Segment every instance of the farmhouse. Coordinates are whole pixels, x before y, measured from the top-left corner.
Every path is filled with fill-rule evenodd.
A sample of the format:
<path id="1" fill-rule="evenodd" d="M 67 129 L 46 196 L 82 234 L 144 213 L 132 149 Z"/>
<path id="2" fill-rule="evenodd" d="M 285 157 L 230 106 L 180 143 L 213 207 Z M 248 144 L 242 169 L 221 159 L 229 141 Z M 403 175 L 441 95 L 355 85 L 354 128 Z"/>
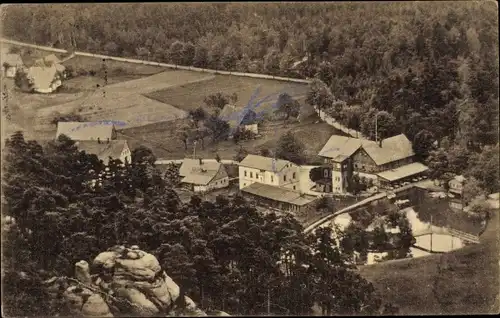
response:
<path id="1" fill-rule="evenodd" d="M 80 151 L 84 151 L 89 154 L 94 154 L 106 165 L 108 165 L 110 158 L 115 159 L 119 159 L 123 163 L 131 163 L 131 153 L 130 149 L 126 140 L 111 140 L 103 141 L 99 140 L 91 140 L 77 141 L 75 144 Z"/>
<path id="2" fill-rule="evenodd" d="M 18 54 L 13 54 L 2 52 L 2 58 L 1 56 L 3 74 L 5 77 L 14 78 L 17 71 L 17 70 L 25 66 L 22 59 L 20 55 Z"/>
<path id="3" fill-rule="evenodd" d="M 63 134 L 75 141 L 95 141 L 100 140 L 104 141 L 111 140 L 115 140 L 117 136 L 115 126 L 106 122 L 58 122 L 56 137 L 56 139 L 62 134 Z"/>
<path id="4" fill-rule="evenodd" d="M 179 174 L 182 178 L 181 183 L 187 188 L 195 192 L 207 192 L 211 190 L 227 187 L 229 186 L 229 178 L 224 165 L 219 162 L 205 162 L 201 159 L 189 159 L 184 159 L 179 171 Z"/>
<path id="5" fill-rule="evenodd" d="M 245 108 L 242 110 L 237 109 L 234 105 L 227 104 L 222 110 L 219 115 L 219 119 L 227 121 L 229 125 L 232 132 L 237 129 L 240 128 L 254 132 L 256 135 L 258 132 L 258 125 L 256 122 L 257 116 L 254 110 Z"/>
<path id="6" fill-rule="evenodd" d="M 55 91 L 58 87 L 62 86 L 61 75 L 53 64 L 52 66 L 33 66 L 28 69 L 28 73 L 27 75 L 30 82 L 34 91 L 40 93 L 51 93 Z"/>
<path id="7" fill-rule="evenodd" d="M 292 162 L 285 160 L 253 155 L 249 154 L 239 164 L 239 188 L 242 189 L 254 183 L 258 183 L 287 188 L 293 190 L 299 189 L 299 173 L 300 167 Z"/>
<path id="8" fill-rule="evenodd" d="M 318 155 L 324 158 L 326 164 L 331 165 L 332 169 L 331 175 L 332 181 L 332 192 L 342 193 L 346 193 L 352 185 L 353 175 L 355 173 L 362 177 L 371 179 L 380 186 L 385 187 L 390 187 L 412 179 L 423 174 L 428 168 L 424 165 L 418 162 L 414 162 L 415 158 L 411 143 L 405 135 L 401 134 L 377 142 L 366 140 L 335 135 L 330 138 Z"/>

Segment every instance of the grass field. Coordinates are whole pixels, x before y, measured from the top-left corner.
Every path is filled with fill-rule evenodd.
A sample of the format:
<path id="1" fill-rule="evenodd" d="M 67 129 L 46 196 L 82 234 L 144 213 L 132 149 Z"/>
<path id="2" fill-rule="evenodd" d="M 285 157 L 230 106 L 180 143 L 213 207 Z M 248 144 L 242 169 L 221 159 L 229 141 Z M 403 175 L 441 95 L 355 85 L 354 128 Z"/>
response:
<path id="1" fill-rule="evenodd" d="M 244 107 L 251 99 L 253 94 L 256 94 L 252 104 L 255 104 L 269 95 L 273 94 L 272 98 L 265 102 L 256 110 L 268 109 L 272 103 L 276 101 L 279 93 L 286 92 L 292 96 L 302 96 L 302 100 L 309 89 L 307 85 L 298 83 L 290 83 L 282 81 L 222 75 L 216 75 L 214 79 L 207 81 L 178 86 L 155 91 L 146 95 L 148 97 L 174 106 L 187 111 L 191 110 L 204 105 L 203 101 L 206 96 L 219 92 L 230 95 L 236 93 L 238 97 L 238 101 L 234 104 L 239 107 Z M 260 91 L 256 91 L 258 87 Z"/>
<path id="2" fill-rule="evenodd" d="M 243 148 L 250 152 L 256 153 L 259 149 L 266 148 L 274 150 L 278 140 L 286 131 L 291 130 L 304 145 L 309 161 L 313 161 L 318 160 L 317 154 L 332 134 L 338 133 L 334 128 L 325 123 L 316 123 L 317 117 L 310 117 L 302 122 L 284 125 L 283 122 L 278 122 L 268 123 L 259 129 L 262 137 L 257 139 L 242 142 Z M 157 157 L 163 159 L 181 159 L 187 156 L 191 157 L 193 154 L 193 145 L 188 143 L 188 150 L 184 150 L 184 145 L 177 135 L 181 128 L 189 125 L 189 121 L 185 119 L 159 123 L 133 128 L 120 130 L 121 136 L 129 141 L 129 145 L 133 148 L 140 145 L 144 145 L 151 148 Z M 198 143 L 196 150 L 196 155 L 206 158 L 215 158 L 217 152 L 222 159 L 232 159 L 234 155 L 238 152 L 239 146 L 230 141 L 224 141 L 214 145 L 208 137 L 205 142 L 205 147 L 204 151 Z"/>
<path id="3" fill-rule="evenodd" d="M 498 210 L 494 218 L 488 223 L 488 227 L 481 237 L 481 242 L 446 254 L 438 254 L 414 259 L 382 263 L 360 268 L 360 274 L 373 283 L 385 300 L 399 307 L 401 315 L 414 314 L 459 314 L 498 313 L 499 309 L 498 294 L 499 296 Z"/>
<path id="4" fill-rule="evenodd" d="M 35 126 L 39 129 L 46 127 L 52 118 L 55 112 L 64 113 L 69 113 L 75 111 L 90 120 L 114 120 L 127 122 L 128 127 L 141 126 L 150 123 L 173 120 L 177 118 L 182 118 L 186 116 L 185 112 L 170 105 L 153 100 L 143 96 L 142 94 L 165 87 L 179 85 L 196 81 L 201 81 L 212 78 L 210 75 L 184 71 L 168 71 L 134 80 L 104 86 L 88 92 L 81 98 L 65 103 L 37 109 Z"/>

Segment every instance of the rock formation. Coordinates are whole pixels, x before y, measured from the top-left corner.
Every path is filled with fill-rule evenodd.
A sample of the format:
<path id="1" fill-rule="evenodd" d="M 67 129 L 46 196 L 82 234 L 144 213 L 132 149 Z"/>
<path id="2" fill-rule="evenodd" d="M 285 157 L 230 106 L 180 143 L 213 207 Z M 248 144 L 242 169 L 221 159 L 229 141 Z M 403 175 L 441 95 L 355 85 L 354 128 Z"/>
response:
<path id="1" fill-rule="evenodd" d="M 92 266 L 92 276 L 89 264 L 85 261 L 80 261 L 75 264 L 75 278 L 52 279 L 45 282 L 55 292 L 57 292 L 56 284 L 64 290 L 62 295 L 67 302 L 72 315 L 77 316 L 99 317 L 132 316 L 208 316 L 205 312 L 201 311 L 189 297 L 185 296 L 181 299 L 179 286 L 164 272 L 155 256 L 141 250 L 135 245 L 129 248 L 122 246 L 116 246 L 98 255 L 94 260 Z M 219 312 L 219 316 L 229 316 L 225 312 Z"/>

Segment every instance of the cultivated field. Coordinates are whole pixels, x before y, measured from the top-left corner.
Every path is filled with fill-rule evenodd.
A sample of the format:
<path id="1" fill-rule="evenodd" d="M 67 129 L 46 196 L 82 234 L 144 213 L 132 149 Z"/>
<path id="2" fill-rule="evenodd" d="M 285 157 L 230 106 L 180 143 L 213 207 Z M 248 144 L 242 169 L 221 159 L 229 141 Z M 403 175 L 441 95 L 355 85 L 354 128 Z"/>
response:
<path id="1" fill-rule="evenodd" d="M 127 122 L 127 127 L 134 127 L 156 122 L 166 121 L 185 117 L 187 113 L 170 105 L 153 100 L 143 96 L 142 94 L 162 88 L 197 81 L 201 81 L 212 78 L 210 75 L 184 71 L 167 71 L 140 79 L 109 85 L 97 88 L 83 98 L 66 103 L 43 108 L 37 111 L 35 125 L 37 129 L 42 129 L 48 125 L 55 112 L 63 113 L 70 113 L 75 111 L 83 116 L 89 121 L 96 120 L 111 120 Z"/>
<path id="2" fill-rule="evenodd" d="M 304 99 L 308 89 L 306 84 L 284 82 L 283 81 L 242 77 L 227 75 L 216 75 L 213 79 L 209 81 L 187 84 L 155 91 L 146 95 L 148 97 L 174 106 L 187 111 L 191 110 L 204 105 L 203 101 L 206 96 L 219 92 L 230 95 L 236 93 L 238 97 L 238 101 L 234 104 L 239 107 L 245 107 L 255 93 L 252 105 L 256 104 L 267 96 L 271 95 L 267 101 L 263 102 L 261 107 L 257 108 L 257 112 L 261 110 L 269 109 L 271 105 L 276 101 L 280 93 L 287 93 L 292 96 L 296 96 L 300 100 Z"/>

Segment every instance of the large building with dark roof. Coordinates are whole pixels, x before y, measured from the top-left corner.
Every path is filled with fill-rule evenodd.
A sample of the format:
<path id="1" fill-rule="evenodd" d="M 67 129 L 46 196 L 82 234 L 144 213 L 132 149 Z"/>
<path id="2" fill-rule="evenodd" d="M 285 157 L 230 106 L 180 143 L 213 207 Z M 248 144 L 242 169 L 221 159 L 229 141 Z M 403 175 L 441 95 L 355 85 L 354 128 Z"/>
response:
<path id="1" fill-rule="evenodd" d="M 354 174 L 356 174 L 373 179 L 377 184 L 384 186 L 389 186 L 394 183 L 406 181 L 418 175 L 424 174 L 428 167 L 415 161 L 415 154 L 411 143 L 403 133 L 377 142 L 364 139 L 360 139 L 335 135 L 331 137 L 318 154 L 325 159 L 325 163 L 331 171 L 332 183 L 332 192 L 343 193 L 349 192 L 349 189 L 352 184 Z"/>

